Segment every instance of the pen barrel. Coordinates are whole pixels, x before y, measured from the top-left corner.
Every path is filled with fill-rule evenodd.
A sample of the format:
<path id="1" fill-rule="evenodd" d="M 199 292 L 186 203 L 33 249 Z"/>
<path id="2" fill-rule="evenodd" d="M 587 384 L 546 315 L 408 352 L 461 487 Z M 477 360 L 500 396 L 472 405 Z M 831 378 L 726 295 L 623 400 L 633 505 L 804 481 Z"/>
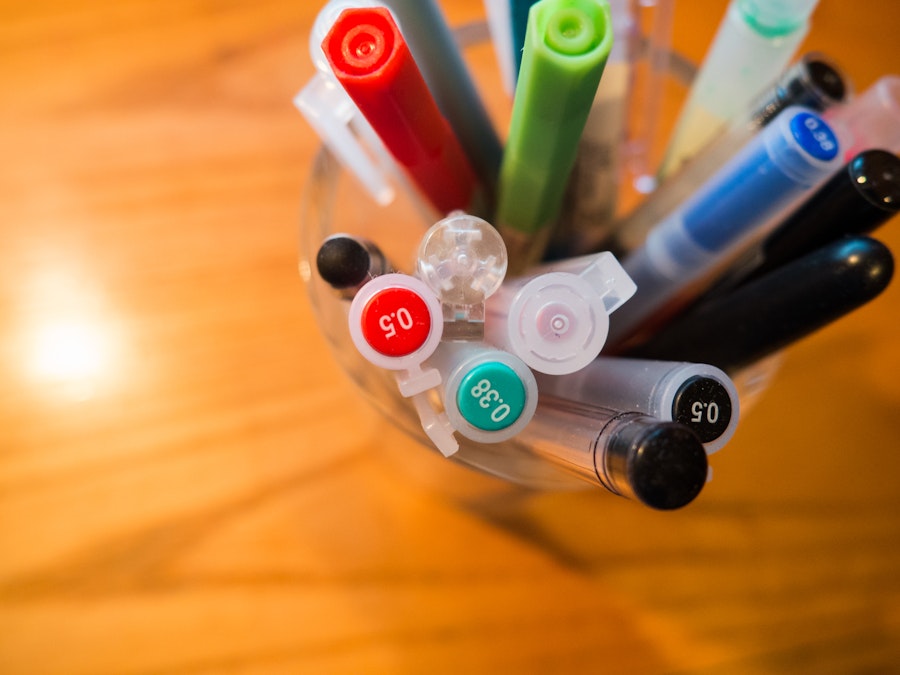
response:
<path id="1" fill-rule="evenodd" d="M 704 58 L 680 115 L 661 170 L 663 176 L 670 175 L 683 162 L 698 152 L 730 120 L 740 113 L 762 89 L 781 73 L 809 29 L 808 18 L 817 0 L 796 3 L 732 0 L 709 49 Z M 797 4 L 796 13 L 779 16 L 771 12 L 790 8 Z"/>
<path id="2" fill-rule="evenodd" d="M 851 86 L 842 71 L 821 54 L 811 53 L 805 55 L 782 75 L 777 82 L 754 101 L 745 112 L 736 118 L 720 133 L 671 175 L 667 176 L 651 194 L 631 213 L 618 223 L 613 248 L 628 251 L 633 250 L 642 244 L 651 228 L 683 203 L 702 185 L 724 166 L 756 135 L 789 106 L 801 106 L 817 112 L 828 110 L 846 99 Z"/>
<path id="3" fill-rule="evenodd" d="M 862 152 L 818 189 L 801 207 L 775 229 L 761 244 L 761 265 L 753 270 L 751 277 L 757 278 L 796 258 L 846 235 L 861 235 L 871 232 L 900 211 L 900 158 L 890 152 L 876 149 Z"/>
<path id="4" fill-rule="evenodd" d="M 644 358 L 674 359 L 687 361 L 702 360 L 732 373 L 798 340 L 871 300 L 886 288 L 893 275 L 894 263 L 889 249 L 876 240 L 866 237 L 849 237 L 817 250 L 688 312 L 667 326 L 645 344 L 633 350 L 629 355 Z"/>
<path id="5" fill-rule="evenodd" d="M 613 318 L 609 340 L 619 342 L 675 298 L 680 306 L 686 304 L 699 293 L 713 276 L 771 230 L 784 212 L 840 166 L 839 144 L 833 130 L 814 112 L 801 107 L 788 107 L 677 210 L 650 231 L 645 245 L 624 259 L 623 266 L 638 288 L 634 298 Z"/>
<path id="6" fill-rule="evenodd" d="M 657 509 L 675 509 L 690 503 L 699 493 L 707 480 L 708 468 L 706 452 L 694 433 L 680 424 L 662 421 L 638 412 L 614 410 L 597 406 L 579 404 L 543 395 L 534 417 L 520 438 L 536 453 L 584 480 Z"/>
<path id="7" fill-rule="evenodd" d="M 467 159 L 450 126 L 441 114 L 397 26 L 386 8 L 361 8 L 342 11 L 323 43 L 323 48 L 338 80 L 397 161 L 407 169 L 411 179 L 441 213 L 470 208 L 474 196 L 475 178 Z"/>
<path id="8" fill-rule="evenodd" d="M 600 356 L 585 368 L 569 375 L 558 377 L 537 374 L 538 385 L 542 395 L 613 409 L 640 412 L 665 421 L 678 421 L 696 433 L 709 454 L 721 449 L 733 436 L 738 424 L 740 407 L 737 389 L 727 374 L 714 366 L 708 364 Z"/>

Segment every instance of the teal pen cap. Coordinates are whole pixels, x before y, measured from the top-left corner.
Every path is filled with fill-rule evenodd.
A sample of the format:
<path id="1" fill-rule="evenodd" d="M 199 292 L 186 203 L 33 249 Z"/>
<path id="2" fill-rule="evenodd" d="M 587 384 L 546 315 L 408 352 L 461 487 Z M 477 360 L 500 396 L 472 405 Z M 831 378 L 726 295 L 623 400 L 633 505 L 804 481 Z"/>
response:
<path id="1" fill-rule="evenodd" d="M 559 212 L 568 178 L 574 163 L 580 138 L 613 43 L 612 22 L 608 0 L 539 0 L 530 10 L 521 69 L 516 87 L 508 138 L 501 165 L 496 223 L 503 233 L 510 251 L 510 261 L 521 267 L 538 255 L 547 236 L 538 236 L 539 231 L 547 229 Z"/>
<path id="2" fill-rule="evenodd" d="M 749 27 L 762 36 L 769 38 L 792 34 L 799 29 L 803 27 L 815 8 L 818 0 L 738 0 L 736 7 Z"/>

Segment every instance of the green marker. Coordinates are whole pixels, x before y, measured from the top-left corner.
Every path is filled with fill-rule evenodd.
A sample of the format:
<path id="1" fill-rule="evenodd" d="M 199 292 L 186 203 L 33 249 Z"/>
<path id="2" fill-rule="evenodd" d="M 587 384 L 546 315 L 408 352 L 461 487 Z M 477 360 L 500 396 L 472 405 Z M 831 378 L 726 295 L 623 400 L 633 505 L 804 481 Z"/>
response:
<path id="1" fill-rule="evenodd" d="M 574 164 L 580 139 L 613 43 L 612 22 L 608 0 L 541 0 L 530 7 L 522 62 L 516 89 L 508 138 L 501 165 L 498 203 L 495 221 L 507 243 L 511 267 L 521 271 L 541 255 L 552 225 L 560 210 L 568 178 Z"/>

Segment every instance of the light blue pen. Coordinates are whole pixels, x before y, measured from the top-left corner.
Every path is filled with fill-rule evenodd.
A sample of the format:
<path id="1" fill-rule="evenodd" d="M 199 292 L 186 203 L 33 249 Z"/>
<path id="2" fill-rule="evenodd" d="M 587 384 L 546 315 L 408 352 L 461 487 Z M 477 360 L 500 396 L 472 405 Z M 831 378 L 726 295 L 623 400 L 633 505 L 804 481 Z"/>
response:
<path id="1" fill-rule="evenodd" d="M 673 305 L 682 306 L 701 293 L 717 272 L 776 224 L 781 216 L 804 194 L 840 168 L 842 162 L 837 135 L 814 111 L 798 106 L 787 108 L 745 146 L 715 175 L 699 188 L 695 194 L 651 230 L 644 245 L 624 259 L 623 268 L 637 285 L 637 293 L 612 317 L 608 344 L 619 344 L 647 321 L 671 313 Z"/>
<path id="2" fill-rule="evenodd" d="M 485 187 L 489 199 L 494 195 L 502 156 L 501 143 L 467 69 L 459 49 L 438 5 L 436 0 L 380 0 L 395 16 L 412 54 L 442 114 L 447 118 L 479 179 Z"/>

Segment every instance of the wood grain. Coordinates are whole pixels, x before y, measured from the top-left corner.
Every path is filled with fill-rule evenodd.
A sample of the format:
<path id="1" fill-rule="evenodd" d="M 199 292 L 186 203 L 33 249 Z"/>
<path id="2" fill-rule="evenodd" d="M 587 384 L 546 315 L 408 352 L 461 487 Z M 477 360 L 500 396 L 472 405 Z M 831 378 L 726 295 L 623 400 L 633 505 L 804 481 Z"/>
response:
<path id="1" fill-rule="evenodd" d="M 788 351 L 777 380 L 743 422 L 734 441 L 713 459 L 715 479 L 696 503 L 676 514 L 658 514 L 606 493 L 527 493 L 428 455 L 368 407 L 330 357 L 297 273 L 298 199 L 318 142 L 291 105 L 291 97 L 312 74 L 306 43 L 317 2 L 36 1 L 0 5 L 0 118 L 2 239 L 0 276 L 0 673 L 586 672 L 625 673 L 900 673 L 900 350 L 895 333 L 900 306 L 897 283 L 875 302 Z M 862 91 L 884 73 L 900 71 L 895 38 L 900 12 L 894 0 L 822 1 L 806 45 L 837 57 Z M 676 8 L 676 47 L 697 61 L 727 3 L 722 0 L 691 0 Z M 458 24 L 481 16 L 481 2 L 444 2 L 450 20 Z M 900 252 L 896 221 L 880 232 L 884 242 Z"/>

